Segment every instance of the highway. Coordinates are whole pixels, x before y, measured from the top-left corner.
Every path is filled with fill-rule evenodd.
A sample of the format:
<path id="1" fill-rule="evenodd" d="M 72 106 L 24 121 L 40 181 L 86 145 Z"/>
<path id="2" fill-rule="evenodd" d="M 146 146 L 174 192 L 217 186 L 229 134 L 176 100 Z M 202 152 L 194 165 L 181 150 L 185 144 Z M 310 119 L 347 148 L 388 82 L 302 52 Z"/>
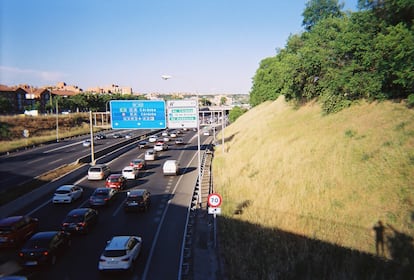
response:
<path id="1" fill-rule="evenodd" d="M 191 130 L 180 135 L 186 144 L 179 146 L 169 143 L 170 149 L 162 152 L 159 159 L 148 163 L 147 169 L 142 172 L 138 179 L 128 181 L 127 189 L 118 193 L 115 202 L 108 207 L 98 208 L 99 214 L 99 223 L 86 235 L 78 235 L 74 234 L 71 248 L 60 257 L 55 265 L 38 269 L 23 269 L 15 273 L 25 275 L 30 279 L 177 279 L 179 274 L 181 253 L 187 215 L 198 173 L 197 142 L 197 134 Z M 30 203 L 14 214 L 27 214 L 40 220 L 40 231 L 59 229 L 62 221 L 66 215 L 71 209 L 79 207 L 88 207 L 87 200 L 95 188 L 104 186 L 104 181 L 88 181 L 85 175 L 71 183 L 79 185 L 84 188 L 84 197 L 70 205 L 54 205 L 50 202 L 53 193 L 47 193 L 39 199 Z M 135 264 L 132 273 L 99 273 L 97 268 L 99 257 L 107 242 L 113 235 L 137 235 L 143 237 L 143 249 L 140 256 Z M 149 211 L 145 213 L 127 213 L 123 211 L 122 205 L 126 197 L 126 191 L 133 188 L 146 188 L 151 192 L 152 200 L 152 205 Z M 110 166 L 112 173 L 120 172 L 133 158 L 142 157 L 145 150 L 139 149 L 135 146 L 114 158 L 106 157 L 99 159 L 98 163 L 105 163 Z M 82 155 L 76 152 L 84 147 L 80 144 L 65 143 L 65 148 L 58 148 L 62 143 L 58 143 L 47 147 L 55 149 L 47 159 L 38 159 L 37 164 L 51 162 L 65 155 L 67 160 L 72 157 L 76 158 Z M 168 159 L 178 159 L 183 170 L 182 175 L 176 176 L 162 176 L 162 163 Z M 2 250 L 0 260 L 15 264 L 17 260 L 17 250 Z M 201 144 L 202 151 L 211 138 L 201 135 Z M 36 151 L 42 157 L 47 149 Z M 18 160 L 23 160 L 25 153 L 21 153 Z M 1 167 L 5 164 L 2 159 Z M 30 161 L 32 156 L 25 160 Z M 107 140 L 113 141 L 118 139 Z"/>
<path id="2" fill-rule="evenodd" d="M 83 140 L 91 138 L 87 135 L 77 137 L 62 139 L 57 143 L 53 143 L 11 153 L 7 155 L 0 156 L 0 174 L 2 183 L 0 187 L 1 190 L 24 183 L 46 172 L 54 169 L 60 166 L 76 162 L 79 158 L 83 157 L 91 153 L 91 148 L 82 146 Z M 107 139 L 95 140 L 94 150 L 96 152 L 117 142 L 125 141 L 125 138 L 114 138 L 110 136 L 114 131 L 107 132 Z M 150 132 L 149 130 L 138 130 L 133 132 L 133 136 L 143 135 Z"/>

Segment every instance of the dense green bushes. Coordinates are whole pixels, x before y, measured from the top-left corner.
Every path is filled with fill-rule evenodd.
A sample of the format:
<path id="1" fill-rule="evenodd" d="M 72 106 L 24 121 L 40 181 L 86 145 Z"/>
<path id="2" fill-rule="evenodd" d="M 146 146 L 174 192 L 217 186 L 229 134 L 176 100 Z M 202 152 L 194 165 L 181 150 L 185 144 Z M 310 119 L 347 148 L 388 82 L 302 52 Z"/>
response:
<path id="1" fill-rule="evenodd" d="M 348 106 L 354 101 L 360 99 L 374 100 L 395 99 L 405 99 L 414 92 L 414 28 L 413 24 L 414 5 L 413 1 L 399 1 L 395 0 L 381 1 L 359 1 L 360 11 L 351 13 L 337 13 L 338 9 L 343 7 L 337 1 L 311 0 L 307 5 L 304 14 L 304 24 L 306 31 L 301 34 L 292 35 L 288 40 L 285 48 L 278 50 L 276 56 L 263 59 L 253 79 L 253 84 L 250 94 L 250 102 L 253 107 L 267 100 L 274 100 L 280 95 L 285 95 L 286 99 L 301 103 L 317 98 L 322 104 L 323 110 L 327 113 L 338 111 Z M 391 20 L 386 13 L 392 10 L 398 11 Z M 322 15 L 314 16 L 313 13 L 322 11 Z"/>

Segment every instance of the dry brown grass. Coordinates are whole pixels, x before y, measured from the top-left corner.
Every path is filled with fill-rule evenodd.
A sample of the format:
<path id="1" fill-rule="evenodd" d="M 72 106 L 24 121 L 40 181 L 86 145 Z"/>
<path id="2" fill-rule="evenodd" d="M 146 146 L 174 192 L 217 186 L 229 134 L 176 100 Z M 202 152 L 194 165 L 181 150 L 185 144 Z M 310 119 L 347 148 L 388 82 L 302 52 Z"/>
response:
<path id="1" fill-rule="evenodd" d="M 236 122 L 225 129 L 225 151 L 223 155 L 221 147 L 216 149 L 213 167 L 216 191 L 222 194 L 224 202 L 222 206 L 223 218 L 232 219 L 270 229 L 275 229 L 361 252 L 375 255 L 375 242 L 372 228 L 376 221 L 381 220 L 402 234 L 414 237 L 413 219 L 414 215 L 414 190 L 412 177 L 414 173 L 414 111 L 406 109 L 404 105 L 388 102 L 370 104 L 362 102 L 336 114 L 323 116 L 319 106 L 313 103 L 296 110 L 288 105 L 282 97 L 274 102 L 268 102 L 254 108 L 239 118 Z M 251 202 L 241 215 L 234 215 L 234 210 L 245 201 Z M 391 253 L 387 252 L 387 258 L 392 259 Z M 222 237 L 226 243 L 226 231 Z M 233 253 L 224 250 L 228 255 Z"/>

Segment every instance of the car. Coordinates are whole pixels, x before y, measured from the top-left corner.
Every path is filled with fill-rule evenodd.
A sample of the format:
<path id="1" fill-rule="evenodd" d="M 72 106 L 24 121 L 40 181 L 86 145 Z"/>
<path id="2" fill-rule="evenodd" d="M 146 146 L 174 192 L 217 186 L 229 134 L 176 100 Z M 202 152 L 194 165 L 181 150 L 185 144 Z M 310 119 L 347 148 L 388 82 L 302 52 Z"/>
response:
<path id="1" fill-rule="evenodd" d="M 63 221 L 61 225 L 61 231 L 81 233 L 85 234 L 89 232 L 92 226 L 96 225 L 98 218 L 98 211 L 94 209 L 90 208 L 78 208 L 70 211 L 66 216 Z"/>
<path id="2" fill-rule="evenodd" d="M 124 203 L 124 210 L 125 212 L 132 211 L 148 211 L 148 210 L 151 205 L 151 196 L 150 192 L 146 189 L 134 189 L 132 190 L 127 192 L 127 197 Z"/>
<path id="3" fill-rule="evenodd" d="M 92 166 L 88 169 L 88 180 L 103 180 L 107 178 L 107 177 L 111 172 L 110 167 L 104 164 L 97 164 Z"/>
<path id="4" fill-rule="evenodd" d="M 115 133 L 111 136 L 114 138 L 124 138 L 124 135 L 120 133 Z"/>
<path id="5" fill-rule="evenodd" d="M 204 136 L 210 136 L 210 131 L 208 130 L 204 130 L 203 133 Z"/>
<path id="6" fill-rule="evenodd" d="M 129 166 L 127 166 L 122 169 L 122 175 L 128 180 L 134 180 L 138 178 L 139 170 L 137 167 Z"/>
<path id="7" fill-rule="evenodd" d="M 124 137 L 127 139 L 131 139 L 133 136 L 131 133 L 127 133 L 127 135 L 126 133 Z"/>
<path id="8" fill-rule="evenodd" d="M 111 174 L 111 175 L 107 177 L 105 185 L 105 187 L 109 188 L 113 188 L 117 190 L 122 190 L 126 187 L 127 181 L 125 177 L 121 174 Z"/>
<path id="9" fill-rule="evenodd" d="M 132 160 L 131 159 L 130 166 L 138 168 L 139 170 L 147 168 L 146 167 L 146 163 L 145 159 L 137 158 Z"/>
<path id="10" fill-rule="evenodd" d="M 180 165 L 178 161 L 176 160 L 166 160 L 163 165 L 163 174 L 166 175 L 179 175 L 180 173 Z"/>
<path id="11" fill-rule="evenodd" d="M 163 131 L 161 135 L 164 136 L 168 136 L 168 132 L 166 131 L 164 131 L 164 133 Z"/>
<path id="12" fill-rule="evenodd" d="M 28 267 L 33 266 L 37 266 L 45 264 L 55 264 L 58 256 L 70 247 L 71 243 L 71 237 L 70 233 L 61 231 L 45 231 L 41 232 L 37 232 L 28 240 L 25 243 L 18 253 L 19 261 L 22 265 Z"/>
<path id="13" fill-rule="evenodd" d="M 62 185 L 56 189 L 53 196 L 52 201 L 54 204 L 67 203 L 71 203 L 76 200 L 82 197 L 83 193 L 83 188 L 79 186 L 75 185 Z"/>
<path id="14" fill-rule="evenodd" d="M 175 144 L 178 145 L 183 145 L 184 143 L 183 138 L 180 137 L 175 139 Z"/>
<path id="15" fill-rule="evenodd" d="M 170 133 L 170 137 L 173 138 L 177 137 L 177 133 L 175 131 Z"/>
<path id="16" fill-rule="evenodd" d="M 156 151 L 163 151 L 168 150 L 168 145 L 162 141 L 163 142 L 159 141 L 154 145 L 154 148 L 152 148 Z"/>
<path id="17" fill-rule="evenodd" d="M 141 149 L 145 149 L 150 147 L 149 144 L 149 142 L 147 141 L 141 141 L 138 143 L 138 147 Z"/>
<path id="18" fill-rule="evenodd" d="M 89 140 L 86 140 L 82 141 L 82 146 L 85 147 L 90 147 L 91 145 L 91 141 Z"/>
<path id="19" fill-rule="evenodd" d="M 12 216 L 6 217 L 0 220 L 0 248 L 11 247 L 16 247 L 20 245 L 36 232 L 38 229 L 39 224 L 39 220 L 26 215 L 22 215 L 20 216 Z"/>
<path id="20" fill-rule="evenodd" d="M 158 156 L 157 152 L 153 149 L 150 149 L 146 151 L 144 158 L 147 161 L 152 161 L 157 159 L 158 157 Z"/>
<path id="21" fill-rule="evenodd" d="M 96 139 L 94 140 L 99 140 L 106 139 L 107 138 L 105 134 L 101 133 L 97 133 L 94 138 Z"/>
<path id="22" fill-rule="evenodd" d="M 95 189 L 89 199 L 89 205 L 93 207 L 96 206 L 104 206 L 108 205 L 115 200 L 117 191 L 115 189 L 109 188 L 100 187 L 100 188 Z"/>
<path id="23" fill-rule="evenodd" d="M 171 139 L 167 136 L 165 136 L 161 139 L 165 142 L 169 142 L 170 140 Z"/>
<path id="24" fill-rule="evenodd" d="M 159 136 L 157 135 L 151 135 L 148 139 L 149 142 L 152 143 L 156 142 L 158 140 Z"/>
<path id="25" fill-rule="evenodd" d="M 111 240 L 107 241 L 106 246 L 99 259 L 98 268 L 99 271 L 108 271 L 119 270 L 123 271 L 132 270 L 132 266 L 133 262 L 137 259 L 141 252 L 142 246 L 143 241 L 141 237 L 137 236 L 113 236 Z"/>

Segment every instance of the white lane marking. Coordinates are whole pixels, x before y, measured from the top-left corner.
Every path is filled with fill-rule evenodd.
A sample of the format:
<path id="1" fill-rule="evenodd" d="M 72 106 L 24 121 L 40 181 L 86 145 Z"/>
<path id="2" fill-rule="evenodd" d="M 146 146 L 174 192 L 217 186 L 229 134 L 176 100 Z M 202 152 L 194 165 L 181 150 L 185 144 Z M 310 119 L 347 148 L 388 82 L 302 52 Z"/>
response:
<path id="1" fill-rule="evenodd" d="M 44 151 L 43 153 L 45 154 L 53 152 L 70 147 L 75 145 L 79 145 L 83 142 L 81 140 L 80 142 L 76 142 L 71 144 L 63 145 L 65 146 L 60 146 L 56 148 L 48 150 L 49 151 Z"/>
<path id="2" fill-rule="evenodd" d="M 151 262 L 152 256 L 153 256 L 160 232 L 169 207 L 171 203 L 172 199 L 169 199 L 164 210 L 163 214 L 162 214 L 160 222 L 158 224 L 157 230 L 154 237 L 151 247 L 150 252 L 148 256 L 143 274 L 141 280 L 146 280 L 149 269 Z M 173 189 L 172 194 L 175 194 L 176 191 L 183 177 L 184 176 L 180 176 L 178 180 Z M 197 155 L 195 152 L 193 158 L 189 161 L 188 165 L 186 168 L 191 164 Z"/>

